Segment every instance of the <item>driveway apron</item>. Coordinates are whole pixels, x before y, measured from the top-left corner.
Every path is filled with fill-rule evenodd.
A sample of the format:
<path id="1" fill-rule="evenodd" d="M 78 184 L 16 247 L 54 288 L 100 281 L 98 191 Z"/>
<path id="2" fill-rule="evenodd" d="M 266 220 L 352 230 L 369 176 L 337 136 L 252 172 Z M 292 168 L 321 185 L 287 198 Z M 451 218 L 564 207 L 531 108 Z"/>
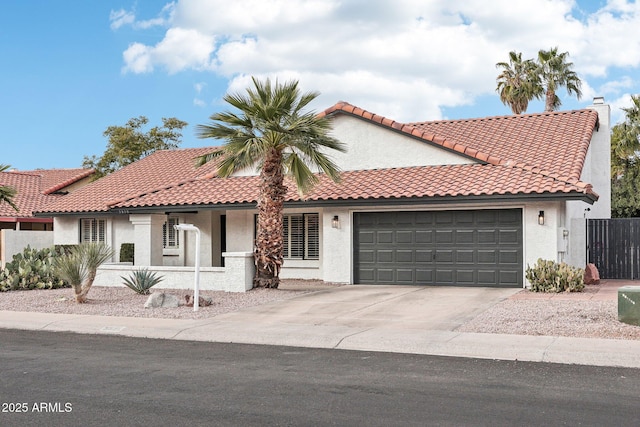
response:
<path id="1" fill-rule="evenodd" d="M 473 287 L 434 287 L 367 285 L 349 285 L 305 294 L 297 297 L 218 316 L 218 320 L 237 321 L 249 321 L 264 325 L 277 323 L 340 326 L 363 328 L 418 329 L 452 331 L 493 305 L 520 291 L 513 288 L 508 289 Z"/>

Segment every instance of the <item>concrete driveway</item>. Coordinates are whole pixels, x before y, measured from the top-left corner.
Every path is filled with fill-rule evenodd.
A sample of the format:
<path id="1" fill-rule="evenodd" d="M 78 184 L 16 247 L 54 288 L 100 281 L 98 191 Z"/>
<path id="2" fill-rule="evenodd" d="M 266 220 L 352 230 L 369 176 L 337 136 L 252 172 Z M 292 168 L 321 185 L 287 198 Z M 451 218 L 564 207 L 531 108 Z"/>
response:
<path id="1" fill-rule="evenodd" d="M 261 325 L 282 324 L 340 326 L 359 328 L 379 328 L 435 330 L 452 331 L 493 305 L 520 291 L 519 287 L 506 289 L 475 287 L 435 287 L 363 285 L 348 285 L 306 294 L 293 298 L 218 316 L 219 320 L 238 321 L 251 321 Z"/>

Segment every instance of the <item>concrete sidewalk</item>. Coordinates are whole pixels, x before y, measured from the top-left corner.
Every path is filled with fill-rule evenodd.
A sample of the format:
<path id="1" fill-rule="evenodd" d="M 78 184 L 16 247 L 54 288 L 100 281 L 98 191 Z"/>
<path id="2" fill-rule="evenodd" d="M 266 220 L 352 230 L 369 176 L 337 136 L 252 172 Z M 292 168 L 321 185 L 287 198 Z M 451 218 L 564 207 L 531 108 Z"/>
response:
<path id="1" fill-rule="evenodd" d="M 266 304 L 201 320 L 180 320 L 0 311 L 0 328 L 118 335 L 131 337 L 290 346 L 407 353 L 448 356 L 640 368 L 640 341 L 471 333 L 455 332 L 457 327 L 498 302 L 515 295 L 520 289 L 420 287 L 386 286 L 346 286 L 309 293 L 290 299 Z"/>

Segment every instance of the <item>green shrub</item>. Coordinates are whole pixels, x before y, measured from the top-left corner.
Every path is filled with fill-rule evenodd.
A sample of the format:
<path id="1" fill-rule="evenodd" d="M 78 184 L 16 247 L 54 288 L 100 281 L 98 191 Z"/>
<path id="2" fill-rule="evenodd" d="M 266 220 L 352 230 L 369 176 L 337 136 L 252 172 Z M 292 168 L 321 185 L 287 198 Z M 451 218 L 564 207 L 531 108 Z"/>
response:
<path id="1" fill-rule="evenodd" d="M 530 282 L 531 286 L 530 290 L 534 292 L 581 292 L 584 288 L 584 269 L 573 267 L 565 263 L 558 263 L 548 260 L 538 259 L 536 265 L 532 267 L 527 266 L 526 273 L 526 279 Z"/>
<path id="2" fill-rule="evenodd" d="M 0 270 L 0 292 L 16 290 L 50 289 L 70 287 L 68 283 L 56 276 L 53 267 L 55 259 L 60 256 L 59 252 L 52 248 L 38 249 L 33 249 L 28 245 L 22 252 L 14 255 L 12 261 L 7 263 L 4 269 Z"/>
<path id="3" fill-rule="evenodd" d="M 134 243 L 122 243 L 120 249 L 119 261 L 122 262 L 129 262 L 134 263 Z"/>
<path id="4" fill-rule="evenodd" d="M 154 286 L 164 279 L 159 276 L 157 276 L 155 272 L 151 272 L 146 269 L 140 269 L 132 272 L 131 276 L 129 278 L 121 277 L 124 281 L 125 285 L 137 293 L 142 295 L 146 295 L 150 294 L 150 288 Z"/>

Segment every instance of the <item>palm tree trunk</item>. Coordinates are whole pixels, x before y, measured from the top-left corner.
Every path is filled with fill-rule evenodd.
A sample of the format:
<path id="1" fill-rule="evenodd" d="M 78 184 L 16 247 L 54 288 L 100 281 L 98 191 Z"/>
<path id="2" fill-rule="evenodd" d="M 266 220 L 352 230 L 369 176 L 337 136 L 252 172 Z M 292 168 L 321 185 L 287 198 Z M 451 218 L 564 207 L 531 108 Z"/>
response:
<path id="1" fill-rule="evenodd" d="M 256 274 L 254 278 L 254 287 L 278 288 L 279 283 L 279 275 L 283 260 L 283 203 L 287 188 L 284 184 L 284 178 L 282 168 L 282 153 L 273 148 L 266 158 L 260 173 L 260 178 L 258 209 L 258 220 L 255 255 L 256 267 Z"/>
<path id="2" fill-rule="evenodd" d="M 550 112 L 554 111 L 555 108 L 554 103 L 555 105 L 555 100 L 556 94 L 555 96 L 555 91 L 549 89 L 546 91 L 545 98 L 545 112 Z"/>

